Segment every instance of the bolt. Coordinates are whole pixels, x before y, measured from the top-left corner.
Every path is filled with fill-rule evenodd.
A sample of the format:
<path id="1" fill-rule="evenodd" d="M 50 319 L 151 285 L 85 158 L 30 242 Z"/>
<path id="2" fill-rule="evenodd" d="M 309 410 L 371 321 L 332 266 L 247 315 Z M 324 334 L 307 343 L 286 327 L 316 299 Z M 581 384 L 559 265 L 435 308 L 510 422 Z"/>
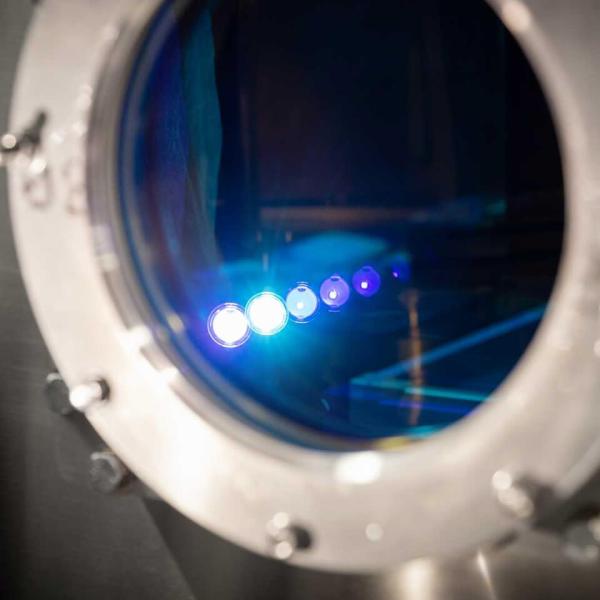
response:
<path id="1" fill-rule="evenodd" d="M 565 554 L 574 561 L 582 563 L 588 563 L 596 561 L 600 555 L 600 516 L 597 515 L 589 519 L 584 519 L 578 520 L 568 525 L 563 534 L 563 545 Z"/>
<path id="2" fill-rule="evenodd" d="M 3 135 L 0 139 L 0 148 L 2 152 L 11 152 L 15 151 L 18 147 L 18 138 L 12 133 L 8 132 Z"/>
<path id="3" fill-rule="evenodd" d="M 47 122 L 48 118 L 45 112 L 39 111 L 34 118 L 28 127 L 23 130 L 19 136 L 19 144 L 31 148 L 36 148 L 41 144 L 42 136 L 42 132 Z"/>
<path id="4" fill-rule="evenodd" d="M 65 416 L 73 412 L 74 409 L 69 398 L 69 389 L 59 373 L 53 372 L 46 377 L 45 392 L 46 397 L 50 410 L 62 416 Z"/>
<path id="5" fill-rule="evenodd" d="M 5 166 L 8 162 L 9 158 L 13 156 L 17 152 L 19 144 L 18 138 L 14 134 L 10 133 L 4 133 L 0 138 L 0 166 Z"/>
<path id="6" fill-rule="evenodd" d="M 8 132 L 0 136 L 0 164 L 5 164 L 9 157 L 18 153 L 23 149 L 33 152 L 40 144 L 42 131 L 47 121 L 47 116 L 43 111 L 39 111 L 28 127 L 18 134 Z"/>
<path id="7" fill-rule="evenodd" d="M 110 390 L 108 385 L 105 380 L 99 378 L 81 384 L 75 387 L 70 393 L 70 403 L 75 409 L 81 412 L 86 412 L 92 406 L 109 398 Z"/>
<path id="8" fill-rule="evenodd" d="M 284 513 L 278 513 L 267 523 L 267 537 L 271 555 L 276 559 L 282 561 L 288 561 L 298 551 L 308 549 L 312 543 L 311 535 L 307 530 L 292 523 L 288 514 Z"/>
<path id="9" fill-rule="evenodd" d="M 492 485 L 496 494 L 496 497 L 502 508 L 514 517 L 523 520 L 530 519 L 534 514 L 536 510 L 536 498 L 538 497 L 540 490 L 539 486 L 531 480 L 526 478 L 515 479 L 511 474 L 505 471 L 497 471 L 492 478 Z"/>
<path id="10" fill-rule="evenodd" d="M 128 470 L 118 457 L 110 450 L 98 452 L 91 454 L 89 475 L 92 488 L 100 493 L 109 494 L 118 490 L 124 483 L 128 475 Z"/>

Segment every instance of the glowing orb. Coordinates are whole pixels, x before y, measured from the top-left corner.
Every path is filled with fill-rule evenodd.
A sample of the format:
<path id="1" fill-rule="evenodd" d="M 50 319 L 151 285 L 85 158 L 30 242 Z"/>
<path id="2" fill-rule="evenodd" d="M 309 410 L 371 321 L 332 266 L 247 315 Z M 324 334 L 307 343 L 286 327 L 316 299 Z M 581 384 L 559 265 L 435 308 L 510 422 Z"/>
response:
<path id="1" fill-rule="evenodd" d="M 217 344 L 227 348 L 233 348 L 238 347 L 247 341 L 250 335 L 250 330 L 244 310 L 241 306 L 233 303 L 226 303 L 218 306 L 211 312 L 208 321 L 208 330 L 211 337 Z"/>
<path id="2" fill-rule="evenodd" d="M 286 300 L 286 307 L 293 320 L 297 322 L 304 322 L 310 319 L 317 311 L 319 301 L 317 296 L 309 286 L 301 283 L 287 293 Z"/>
<path id="3" fill-rule="evenodd" d="M 350 296 L 350 288 L 346 281 L 339 275 L 333 275 L 323 282 L 320 289 L 320 295 L 323 302 L 332 309 L 337 310 L 346 303 Z"/>
<path id="4" fill-rule="evenodd" d="M 263 292 L 251 298 L 246 307 L 246 315 L 251 329 L 260 335 L 269 336 L 279 333 L 286 326 L 288 319 L 288 313 L 285 303 L 280 297 L 273 293 L 269 292 Z"/>
<path id="5" fill-rule="evenodd" d="M 364 266 L 355 273 L 352 279 L 353 286 L 357 293 L 365 297 L 370 297 L 376 294 L 379 290 L 381 286 L 381 278 L 378 272 L 372 266 Z"/>

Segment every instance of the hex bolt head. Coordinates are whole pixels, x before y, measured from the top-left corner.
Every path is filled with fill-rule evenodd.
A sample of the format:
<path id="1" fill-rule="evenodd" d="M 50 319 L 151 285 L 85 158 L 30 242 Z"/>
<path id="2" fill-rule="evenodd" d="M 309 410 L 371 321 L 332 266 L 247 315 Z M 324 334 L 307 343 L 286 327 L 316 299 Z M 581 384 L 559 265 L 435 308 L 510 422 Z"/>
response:
<path id="1" fill-rule="evenodd" d="M 110 388 L 104 379 L 99 378 L 77 385 L 70 393 L 70 403 L 75 409 L 81 412 L 85 412 L 93 405 L 108 399 L 110 394 Z"/>
<path id="2" fill-rule="evenodd" d="M 51 411 L 62 416 L 70 415 L 74 410 L 70 400 L 70 394 L 67 386 L 60 374 L 56 372 L 52 372 L 46 377 L 45 390 L 45 394 L 48 405 Z"/>
<path id="3" fill-rule="evenodd" d="M 563 536 L 563 547 L 566 556 L 574 561 L 581 563 L 589 563 L 597 561 L 600 556 L 600 516 L 597 515 L 589 519 L 578 520 L 568 525 L 565 530 Z"/>
<path id="4" fill-rule="evenodd" d="M 304 528 L 293 524 L 288 514 L 282 512 L 275 515 L 267 524 L 267 540 L 271 556 L 276 559 L 282 561 L 286 561 L 292 558 L 297 551 L 306 550 L 312 545 L 312 539 L 310 533 Z"/>
<path id="5" fill-rule="evenodd" d="M 104 494 L 110 494 L 116 492 L 125 482 L 129 474 L 128 470 L 118 457 L 110 450 L 95 452 L 90 456 L 90 467 L 89 471 L 90 483 L 93 489 Z"/>
<path id="6" fill-rule="evenodd" d="M 522 478 L 516 479 L 511 474 L 506 471 L 497 471 L 492 478 L 492 485 L 498 501 L 502 508 L 513 517 L 522 520 L 526 520 L 532 518 L 536 511 L 536 500 L 539 495 L 540 487 L 533 481 L 527 478 Z"/>

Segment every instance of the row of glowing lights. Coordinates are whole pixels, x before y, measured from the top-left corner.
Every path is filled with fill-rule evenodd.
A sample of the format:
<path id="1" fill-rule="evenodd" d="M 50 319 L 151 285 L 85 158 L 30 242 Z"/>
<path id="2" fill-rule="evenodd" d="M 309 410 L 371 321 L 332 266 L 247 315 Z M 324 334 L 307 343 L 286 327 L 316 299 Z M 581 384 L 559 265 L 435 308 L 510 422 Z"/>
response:
<path id="1" fill-rule="evenodd" d="M 331 311 L 338 311 L 347 303 L 351 295 L 350 285 L 339 275 L 335 274 L 323 281 L 319 290 L 319 297 L 306 283 L 299 283 L 288 292 L 285 299 L 272 292 L 264 291 L 252 297 L 245 308 L 238 304 L 230 302 L 218 305 L 211 313 L 208 320 L 208 330 L 211 337 L 218 345 L 227 348 L 235 348 L 241 346 L 249 339 L 252 332 L 262 336 L 272 336 L 282 331 L 291 320 L 297 323 L 305 323 L 311 320 L 319 309 L 320 300 Z M 352 279 L 352 285 L 356 293 L 364 297 L 371 297 L 379 291 L 381 284 L 381 277 L 373 267 L 364 266 L 355 273 Z"/>

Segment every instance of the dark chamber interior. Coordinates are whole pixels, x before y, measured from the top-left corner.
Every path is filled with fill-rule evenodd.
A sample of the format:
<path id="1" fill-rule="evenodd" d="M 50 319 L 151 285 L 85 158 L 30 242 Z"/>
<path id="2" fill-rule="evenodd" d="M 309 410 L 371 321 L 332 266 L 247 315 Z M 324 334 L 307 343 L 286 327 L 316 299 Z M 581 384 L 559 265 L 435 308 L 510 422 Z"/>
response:
<path id="1" fill-rule="evenodd" d="M 119 179 L 125 228 L 136 270 L 156 318 L 167 329 L 185 370 L 202 378 L 240 415 L 286 438 L 285 427 L 255 416 L 254 403 L 311 429 L 359 440 L 393 436 L 424 437 L 450 424 L 477 408 L 510 372 L 531 339 L 548 302 L 561 251 L 563 224 L 563 188 L 557 140 L 542 92 L 523 53 L 483 0 L 398 2 L 309 0 L 301 3 L 257 0 L 250 2 L 194 3 L 180 13 L 168 7 L 159 15 L 140 54 L 125 103 L 119 154 Z M 368 265 L 382 278 L 378 292 L 368 298 L 352 289 L 347 303 L 333 311 L 322 301 L 310 322 L 297 323 L 290 319 L 282 332 L 269 336 L 253 333 L 238 348 L 223 348 L 208 333 L 211 311 L 223 302 L 245 305 L 255 294 L 268 290 L 283 298 L 300 281 L 319 293 L 321 283 L 336 274 L 352 285 L 353 273 Z M 172 312 L 184 323 L 183 331 L 173 327 Z"/>

